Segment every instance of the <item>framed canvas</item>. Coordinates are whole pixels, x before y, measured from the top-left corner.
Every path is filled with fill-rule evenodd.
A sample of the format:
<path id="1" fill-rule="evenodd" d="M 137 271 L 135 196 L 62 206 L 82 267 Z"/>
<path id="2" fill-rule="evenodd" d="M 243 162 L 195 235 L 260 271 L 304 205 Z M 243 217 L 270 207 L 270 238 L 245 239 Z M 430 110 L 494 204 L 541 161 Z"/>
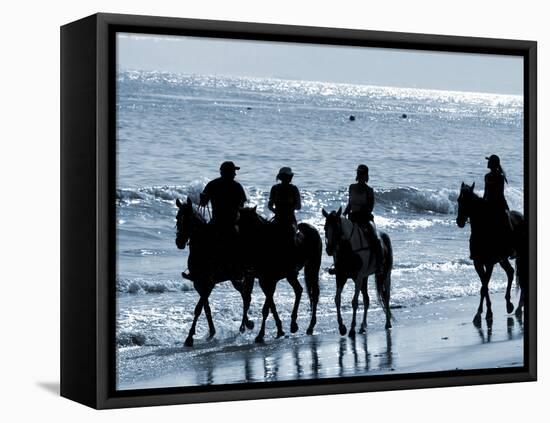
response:
<path id="1" fill-rule="evenodd" d="M 61 395 L 92 407 L 104 408 L 528 381 L 536 380 L 536 42 L 526 41 L 106 14 L 97 14 L 61 27 Z"/>

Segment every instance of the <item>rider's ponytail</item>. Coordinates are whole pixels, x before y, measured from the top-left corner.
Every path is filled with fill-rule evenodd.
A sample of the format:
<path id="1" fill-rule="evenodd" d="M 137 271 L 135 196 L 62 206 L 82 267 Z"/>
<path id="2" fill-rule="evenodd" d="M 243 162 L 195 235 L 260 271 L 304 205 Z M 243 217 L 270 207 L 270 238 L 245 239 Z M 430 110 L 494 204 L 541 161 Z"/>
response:
<path id="1" fill-rule="evenodd" d="M 502 168 L 500 164 L 497 165 L 497 170 L 503 177 L 506 184 L 508 184 L 508 182 L 505 171 Z"/>

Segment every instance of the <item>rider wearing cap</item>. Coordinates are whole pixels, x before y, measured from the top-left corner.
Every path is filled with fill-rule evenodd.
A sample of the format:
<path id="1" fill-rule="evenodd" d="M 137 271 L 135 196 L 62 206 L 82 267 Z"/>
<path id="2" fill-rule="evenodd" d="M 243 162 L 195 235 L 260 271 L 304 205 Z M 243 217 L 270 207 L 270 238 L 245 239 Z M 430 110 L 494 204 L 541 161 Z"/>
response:
<path id="1" fill-rule="evenodd" d="M 200 196 L 199 206 L 203 207 L 207 206 L 210 201 L 212 205 L 212 218 L 208 225 L 215 231 L 206 231 L 205 238 L 210 241 L 213 246 L 220 245 L 224 246 L 227 251 L 226 259 L 230 262 L 233 267 L 237 277 L 242 276 L 242 262 L 240 242 L 236 225 L 238 216 L 239 208 L 242 207 L 247 200 L 245 192 L 241 184 L 235 181 L 236 171 L 240 169 L 232 161 L 226 161 L 221 164 L 220 169 L 220 177 L 208 182 Z M 183 277 L 190 280 L 194 280 L 194 276 L 185 272 L 181 272 Z M 210 240 L 208 234 L 212 234 L 215 238 Z"/>
<path id="2" fill-rule="evenodd" d="M 505 173 L 500 164 L 500 158 L 496 155 L 492 155 L 485 158 L 488 160 L 487 167 L 491 171 L 485 175 L 485 188 L 483 197 L 488 203 L 494 216 L 496 217 L 497 231 L 501 233 L 501 237 L 506 245 L 511 256 L 513 253 L 511 245 L 512 241 L 511 237 L 513 228 L 511 222 L 509 212 L 509 207 L 504 195 L 504 186 L 508 182 Z"/>
<path id="3" fill-rule="evenodd" d="M 382 245 L 375 226 L 373 213 L 374 203 L 374 189 L 367 184 L 369 177 L 369 170 L 366 165 L 360 164 L 357 168 L 356 183 L 349 185 L 349 194 L 348 205 L 344 211 L 344 215 L 349 217 L 352 222 L 357 224 L 365 230 L 370 245 L 372 245 L 376 259 L 376 273 L 381 273 L 383 262 Z"/>
<path id="4" fill-rule="evenodd" d="M 274 222 L 282 226 L 290 241 L 290 245 L 295 245 L 296 241 L 297 221 L 295 215 L 295 211 L 301 209 L 301 198 L 300 193 L 297 187 L 291 183 L 292 179 L 294 175 L 290 167 L 282 167 L 275 178 L 281 182 L 273 185 L 271 189 L 268 203 L 268 207 L 274 214 Z"/>
<path id="5" fill-rule="evenodd" d="M 220 169 L 220 177 L 208 182 L 200 196 L 200 206 L 206 206 L 210 201 L 212 204 L 212 216 L 211 223 L 215 225 L 223 232 L 234 232 L 239 210 L 247 200 L 245 192 L 242 186 L 239 182 L 235 181 L 236 171 L 240 169 L 231 161 L 226 161 L 221 164 Z"/>

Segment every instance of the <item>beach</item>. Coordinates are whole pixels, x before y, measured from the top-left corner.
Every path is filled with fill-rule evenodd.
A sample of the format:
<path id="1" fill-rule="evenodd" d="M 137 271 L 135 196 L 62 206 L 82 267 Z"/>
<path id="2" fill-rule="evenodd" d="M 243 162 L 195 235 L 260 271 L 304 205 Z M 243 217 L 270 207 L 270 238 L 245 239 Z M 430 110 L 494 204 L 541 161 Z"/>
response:
<path id="1" fill-rule="evenodd" d="M 386 331 L 378 319 L 369 323 L 367 334 L 357 334 L 355 339 L 337 334 L 336 315 L 320 318 L 319 327 L 332 326 L 333 330 L 327 329 L 322 334 L 304 335 L 305 325 L 295 335 L 288 332 L 289 319 L 282 320 L 287 334 L 276 340 L 271 318 L 264 344 L 254 344 L 257 327 L 241 336 L 237 330 L 239 324 L 235 321 L 235 334 L 231 341 L 197 337 L 194 347 L 184 347 L 182 342 L 175 346 L 136 346 L 119 348 L 117 353 L 118 389 L 134 389 L 293 380 L 377 375 L 509 367 L 523 366 L 523 322 L 513 315 L 507 315 L 502 291 L 492 295 L 494 319 L 490 327 L 484 319 L 480 328 L 473 326 L 472 319 L 478 304 L 478 297 L 470 296 L 423 305 L 409 309 L 403 308 L 393 310 L 395 321 L 392 329 Z M 349 329 L 350 315 L 349 311 L 344 314 L 344 320 Z M 374 308 L 368 316 L 382 313 Z M 258 325 L 259 315 L 250 315 Z M 182 330 L 181 341 L 187 333 Z"/>
<path id="2" fill-rule="evenodd" d="M 520 322 L 509 328 L 503 299 L 507 276 L 497 265 L 490 281 L 495 315 L 491 334 L 484 325 L 479 332 L 471 323 L 479 302 L 480 281 L 471 260 L 469 249 L 470 226 L 457 227 L 457 199 L 462 181 L 476 183 L 476 192 L 482 195 L 488 155 L 499 154 L 507 174 L 505 195 L 511 210 L 524 211 L 523 172 L 523 96 L 514 95 L 387 87 L 316 81 L 183 74 L 120 69 L 117 73 L 116 308 L 117 389 L 174 386 L 190 386 L 262 381 L 328 378 L 344 376 L 500 367 L 524 364 Z M 243 300 L 228 281 L 217 285 L 209 299 L 217 331 L 214 339 L 207 341 L 207 325 L 203 315 L 199 318 L 193 350 L 182 346 L 191 324 L 198 296 L 191 283 L 180 276 L 187 266 L 189 247 L 178 249 L 175 244 L 176 199 L 189 199 L 196 205 L 206 183 L 219 176 L 219 165 L 229 159 L 239 166 L 236 177 L 246 193 L 247 204 L 268 220 L 273 215 L 266 205 L 279 168 L 291 166 L 303 206 L 296 213 L 297 221 L 312 224 L 324 242 L 318 283 L 320 293 L 314 337 L 304 335 L 310 316 L 307 294 L 303 294 L 298 316 L 299 332 L 291 335 L 289 329 L 294 293 L 286 281 L 279 282 L 274 300 L 288 335 L 276 340 L 273 318 L 268 319 L 265 345 L 255 345 L 264 296 L 256 284 L 249 315 L 256 323 L 255 330 L 239 334 Z M 323 209 L 334 212 L 348 203 L 348 190 L 359 164 L 367 164 L 375 200 L 373 213 L 376 227 L 389 235 L 393 248 L 390 304 L 396 319 L 390 333 L 384 331 L 384 317 L 376 301 L 372 276 L 368 283 L 371 299 L 367 338 L 359 334 L 354 342 L 338 334 L 334 301 L 335 279 L 327 271 L 334 259 L 326 254 Z M 344 320 L 349 329 L 353 283 L 349 282 L 342 295 Z"/>

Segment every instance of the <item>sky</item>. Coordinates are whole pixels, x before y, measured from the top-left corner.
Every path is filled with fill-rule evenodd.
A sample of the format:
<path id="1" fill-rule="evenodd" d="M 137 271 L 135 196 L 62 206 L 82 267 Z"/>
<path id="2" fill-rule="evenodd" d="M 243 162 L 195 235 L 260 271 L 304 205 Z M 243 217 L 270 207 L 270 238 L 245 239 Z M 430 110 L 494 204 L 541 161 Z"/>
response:
<path id="1" fill-rule="evenodd" d="M 120 70 L 160 71 L 187 74 L 250 77 L 260 77 L 400 87 L 523 95 L 523 58 L 518 56 L 507 56 L 480 54 L 429 52 L 411 50 L 337 46 L 192 37 L 119 33 L 117 37 L 117 65 Z"/>

